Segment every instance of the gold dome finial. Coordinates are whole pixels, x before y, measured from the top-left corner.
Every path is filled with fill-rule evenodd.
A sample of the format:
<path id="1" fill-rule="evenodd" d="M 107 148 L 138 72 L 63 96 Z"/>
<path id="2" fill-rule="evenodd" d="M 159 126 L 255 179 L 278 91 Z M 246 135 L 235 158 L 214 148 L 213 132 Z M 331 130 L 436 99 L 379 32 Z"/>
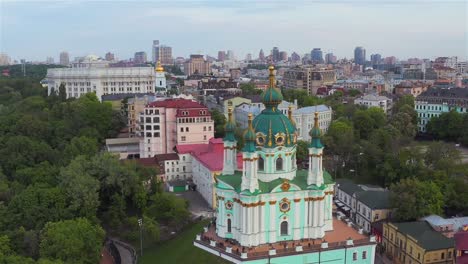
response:
<path id="1" fill-rule="evenodd" d="M 275 84 L 276 82 L 274 72 L 275 69 L 273 65 L 270 65 L 268 69 L 269 69 L 270 74 L 269 75 L 269 85 L 271 88 L 275 88 Z"/>
<path id="2" fill-rule="evenodd" d="M 161 64 L 159 60 L 158 60 L 156 68 L 156 72 L 164 72 L 164 69 Z"/>

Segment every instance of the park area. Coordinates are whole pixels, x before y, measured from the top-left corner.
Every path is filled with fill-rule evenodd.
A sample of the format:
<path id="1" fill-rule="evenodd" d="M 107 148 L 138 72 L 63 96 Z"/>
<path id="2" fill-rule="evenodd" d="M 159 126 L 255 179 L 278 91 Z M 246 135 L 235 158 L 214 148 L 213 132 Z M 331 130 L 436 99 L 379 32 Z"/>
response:
<path id="1" fill-rule="evenodd" d="M 201 233 L 202 229 L 209 222 L 206 220 L 204 221 L 197 222 L 189 226 L 176 236 L 173 239 L 159 243 L 151 247 L 144 250 L 144 255 L 139 258 L 139 264 L 150 264 L 159 263 L 163 264 L 182 263 L 198 263 L 221 264 L 230 263 L 222 259 L 204 251 L 194 246 L 193 241 L 197 233 Z"/>

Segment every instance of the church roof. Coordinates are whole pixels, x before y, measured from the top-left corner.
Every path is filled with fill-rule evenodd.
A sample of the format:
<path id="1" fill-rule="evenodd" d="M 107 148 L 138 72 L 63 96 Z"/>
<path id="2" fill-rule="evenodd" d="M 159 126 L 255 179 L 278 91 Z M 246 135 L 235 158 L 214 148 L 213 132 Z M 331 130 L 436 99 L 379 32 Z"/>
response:
<path id="1" fill-rule="evenodd" d="M 264 147 L 273 148 L 277 146 L 294 146 L 294 135 L 296 128 L 288 118 L 278 109 L 278 105 L 282 102 L 283 98 L 281 91 L 277 88 L 275 88 L 274 67 L 270 66 L 269 68 L 270 72 L 270 85 L 268 89 L 263 92 L 262 96 L 263 102 L 266 108 L 253 120 L 253 127 L 256 134 L 262 134 L 263 143 L 262 144 Z"/>
<path id="2" fill-rule="evenodd" d="M 217 179 L 230 186 L 237 192 L 239 193 L 243 190 L 241 190 L 242 175 L 242 171 L 235 171 L 234 175 L 221 175 L 217 177 Z M 298 170 L 296 176 L 293 180 L 288 180 L 289 183 L 298 186 L 302 190 L 307 190 L 309 186 L 307 183 L 307 178 L 308 170 Z M 274 189 L 279 186 L 283 183 L 284 179 L 279 178 L 269 182 L 258 181 L 259 185 L 259 193 L 270 193 Z M 331 176 L 328 172 L 324 171 L 323 174 L 324 180 L 324 184 L 333 184 L 334 182 Z"/>

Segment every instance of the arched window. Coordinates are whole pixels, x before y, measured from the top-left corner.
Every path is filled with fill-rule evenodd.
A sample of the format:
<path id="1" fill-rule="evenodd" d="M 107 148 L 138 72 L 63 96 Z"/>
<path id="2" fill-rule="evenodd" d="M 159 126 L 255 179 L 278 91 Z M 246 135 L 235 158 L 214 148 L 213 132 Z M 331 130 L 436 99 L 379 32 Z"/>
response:
<path id="1" fill-rule="evenodd" d="M 297 164 L 296 163 L 296 157 L 295 153 L 292 157 L 292 161 L 291 168 L 294 168 L 292 169 L 296 168 Z"/>
<path id="2" fill-rule="evenodd" d="M 231 233 L 231 219 L 227 219 L 227 232 L 230 233 Z"/>
<path id="3" fill-rule="evenodd" d="M 287 221 L 284 221 L 282 222 L 281 223 L 280 229 L 282 237 L 284 235 L 288 235 L 288 223 Z"/>
<path id="4" fill-rule="evenodd" d="M 277 171 L 282 170 L 283 170 L 283 160 L 280 156 L 276 161 L 276 169 Z"/>
<path id="5" fill-rule="evenodd" d="M 264 159 L 261 157 L 259 157 L 258 162 L 258 170 L 263 171 L 264 169 Z"/>

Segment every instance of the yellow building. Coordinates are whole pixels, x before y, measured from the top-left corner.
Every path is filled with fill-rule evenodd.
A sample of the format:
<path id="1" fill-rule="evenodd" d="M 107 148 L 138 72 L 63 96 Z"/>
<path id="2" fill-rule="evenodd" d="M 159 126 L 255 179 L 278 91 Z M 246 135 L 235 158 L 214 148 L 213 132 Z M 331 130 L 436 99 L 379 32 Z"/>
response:
<path id="1" fill-rule="evenodd" d="M 406 264 L 427 263 L 435 264 L 444 263 L 455 263 L 454 242 L 453 238 L 448 238 L 436 231 L 425 221 L 417 221 L 415 222 L 393 223 L 384 223 L 383 228 L 383 236 L 382 245 L 385 252 L 388 257 L 393 260 L 393 263 L 402 263 Z"/>

